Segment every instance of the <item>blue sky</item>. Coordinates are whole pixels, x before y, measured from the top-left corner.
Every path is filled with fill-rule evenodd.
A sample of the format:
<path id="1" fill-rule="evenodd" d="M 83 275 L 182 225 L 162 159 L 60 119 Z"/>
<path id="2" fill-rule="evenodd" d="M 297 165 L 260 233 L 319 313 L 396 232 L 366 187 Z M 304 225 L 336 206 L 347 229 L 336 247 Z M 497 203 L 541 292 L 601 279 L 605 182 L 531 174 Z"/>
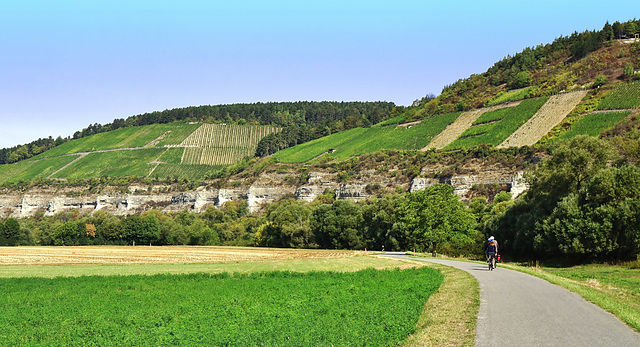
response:
<path id="1" fill-rule="evenodd" d="M 26 143 L 41 137 L 69 136 L 90 124 L 110 122 L 114 119 L 152 111 L 196 105 L 309 100 L 366 101 L 391 101 L 405 106 L 429 93 L 439 94 L 443 86 L 474 73 L 481 73 L 505 56 L 577 31 L 601 29 L 606 21 L 625 21 L 633 18 L 638 7 L 636 1 L 618 1 L 609 5 L 600 1 L 416 1 L 412 0 L 370 1 L 200 1 L 192 0 L 170 1 L 63 1 L 20 0 L 0 2 L 0 148 Z"/>

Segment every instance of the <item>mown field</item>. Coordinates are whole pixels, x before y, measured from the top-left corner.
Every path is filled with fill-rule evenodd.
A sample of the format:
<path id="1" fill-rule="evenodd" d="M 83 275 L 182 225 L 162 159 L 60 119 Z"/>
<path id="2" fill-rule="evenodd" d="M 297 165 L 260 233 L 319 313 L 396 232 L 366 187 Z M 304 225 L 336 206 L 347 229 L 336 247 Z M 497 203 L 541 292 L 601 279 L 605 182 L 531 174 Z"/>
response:
<path id="1" fill-rule="evenodd" d="M 229 345 L 233 346 L 274 345 L 394 346 L 402 342 L 419 328 L 424 329 L 425 302 L 441 285 L 445 276 L 438 270 L 413 263 L 367 256 L 362 252 L 235 248 L 213 247 L 9 247 L 0 249 L 5 265 L 0 266 L 0 285 L 3 289 L 3 299 L 0 303 L 0 335 L 6 345 Z M 456 324 L 448 324 L 446 330 L 456 329 Z M 189 257 L 205 261 L 190 263 Z"/>
<path id="2" fill-rule="evenodd" d="M 324 153 L 334 151 L 328 155 L 337 158 L 346 158 L 350 156 L 374 152 L 385 149 L 420 149 L 426 146 L 434 137 L 455 120 L 460 113 L 450 113 L 433 117 L 411 127 L 402 127 L 390 126 L 352 129 L 334 134 L 277 152 L 274 157 L 283 162 L 294 163 L 308 161 Z"/>
<path id="3" fill-rule="evenodd" d="M 456 140 L 444 148 L 446 150 L 475 146 L 483 144 L 492 145 L 497 145 L 501 143 L 537 112 L 548 99 L 544 97 L 542 98 L 528 99 L 523 101 L 518 105 L 514 107 L 500 109 L 484 113 Z"/>

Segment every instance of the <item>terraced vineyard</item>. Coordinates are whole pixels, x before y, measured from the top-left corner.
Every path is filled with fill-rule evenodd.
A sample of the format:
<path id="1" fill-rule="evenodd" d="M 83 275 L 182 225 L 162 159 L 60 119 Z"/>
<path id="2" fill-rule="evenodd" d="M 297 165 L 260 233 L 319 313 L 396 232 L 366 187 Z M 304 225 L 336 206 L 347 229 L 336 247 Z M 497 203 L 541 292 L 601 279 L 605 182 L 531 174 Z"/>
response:
<path id="1" fill-rule="evenodd" d="M 325 153 L 336 158 L 346 158 L 352 155 L 357 155 L 387 149 L 419 150 L 425 146 L 439 133 L 455 120 L 461 114 L 457 112 L 435 116 L 412 126 L 389 126 L 365 128 L 356 128 L 330 135 L 277 152 L 274 157 L 283 162 L 292 163 L 305 162 Z"/>
<path id="2" fill-rule="evenodd" d="M 510 130 L 511 135 L 499 144 L 498 148 L 529 146 L 535 144 L 565 118 L 580 102 L 586 96 L 587 91 L 582 90 L 573 92 L 556 95 L 549 98 L 548 102 L 541 106 L 538 111 L 517 129 Z"/>
<path id="3" fill-rule="evenodd" d="M 600 110 L 623 109 L 628 109 L 638 107 L 640 106 L 640 82 L 632 82 L 630 83 L 625 83 L 616 85 L 611 92 L 608 93 L 601 101 L 597 108 Z"/>
<path id="4" fill-rule="evenodd" d="M 533 114 L 546 102 L 546 98 L 539 98 L 525 100 L 513 107 L 492 109 L 478 116 L 467 129 L 462 132 L 456 140 L 444 147 L 445 150 L 455 149 L 483 144 L 496 145 L 500 143 L 521 125 L 534 115 Z"/>
<path id="5" fill-rule="evenodd" d="M 276 127 L 264 126 L 246 126 L 215 124 L 203 124 L 180 144 L 180 147 L 186 147 L 180 163 L 185 164 L 214 165 L 227 165 L 235 163 L 245 157 L 254 155 L 258 143 L 264 136 L 280 130 Z"/>
<path id="6" fill-rule="evenodd" d="M 618 122 L 628 116 L 632 111 L 623 111 L 621 112 L 596 112 L 584 115 L 580 119 L 573 123 L 569 129 L 551 141 L 565 140 L 570 139 L 576 136 L 581 135 L 598 136 L 602 130 L 609 129 Z"/>

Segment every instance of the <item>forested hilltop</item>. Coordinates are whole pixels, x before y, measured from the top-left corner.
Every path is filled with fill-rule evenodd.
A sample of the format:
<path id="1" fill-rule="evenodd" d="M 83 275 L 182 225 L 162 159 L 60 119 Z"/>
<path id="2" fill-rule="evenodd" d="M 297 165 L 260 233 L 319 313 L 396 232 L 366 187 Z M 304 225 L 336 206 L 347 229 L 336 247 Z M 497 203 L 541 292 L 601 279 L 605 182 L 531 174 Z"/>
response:
<path id="1" fill-rule="evenodd" d="M 201 122 L 246 125 L 269 125 L 287 128 L 287 143 L 293 145 L 333 133 L 357 127 L 366 127 L 387 119 L 395 108 L 393 102 L 370 102 L 301 101 L 297 102 L 273 102 L 263 103 L 195 106 L 157 111 L 117 119 L 105 125 L 96 123 L 74 133 L 73 137 L 63 138 L 59 137 L 54 140 L 52 137 L 39 139 L 30 143 L 9 148 L 0 149 L 0 164 L 15 163 L 32 157 L 68 141 L 123 128 L 157 124 L 164 124 L 184 120 Z"/>
<path id="2" fill-rule="evenodd" d="M 551 43 L 526 48 L 513 56 L 509 55 L 497 62 L 484 73 L 475 74 L 445 86 L 437 97 L 431 94 L 415 101 L 412 108 L 407 109 L 406 119 L 423 119 L 435 115 L 478 108 L 509 100 L 499 97 L 510 90 L 531 87 L 523 91 L 523 95 L 519 96 L 529 98 L 553 94 L 578 88 L 598 87 L 638 78 L 633 69 L 640 69 L 640 43 L 630 44 L 627 48 L 619 44 L 628 38 L 632 38 L 639 33 L 640 20 L 632 20 L 625 22 L 606 23 L 601 30 L 585 31 L 580 33 L 576 32 L 568 36 L 560 36 Z"/>

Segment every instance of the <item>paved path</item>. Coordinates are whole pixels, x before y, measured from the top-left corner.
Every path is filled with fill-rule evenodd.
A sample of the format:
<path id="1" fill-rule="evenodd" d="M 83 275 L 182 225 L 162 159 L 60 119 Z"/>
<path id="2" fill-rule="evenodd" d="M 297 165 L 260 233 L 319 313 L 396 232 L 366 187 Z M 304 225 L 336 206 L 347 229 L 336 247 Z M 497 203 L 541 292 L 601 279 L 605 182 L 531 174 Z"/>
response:
<path id="1" fill-rule="evenodd" d="M 474 263 L 436 259 L 420 258 L 422 260 L 452 266 L 472 274 L 480 284 L 480 307 L 476 335 L 476 346 L 640 346 L 640 336 L 615 317 L 597 306 L 586 301 L 578 295 L 546 281 L 533 276 L 499 267 L 493 271 L 489 271 L 487 265 Z M 388 256 L 406 257 L 397 253 L 387 253 Z"/>

